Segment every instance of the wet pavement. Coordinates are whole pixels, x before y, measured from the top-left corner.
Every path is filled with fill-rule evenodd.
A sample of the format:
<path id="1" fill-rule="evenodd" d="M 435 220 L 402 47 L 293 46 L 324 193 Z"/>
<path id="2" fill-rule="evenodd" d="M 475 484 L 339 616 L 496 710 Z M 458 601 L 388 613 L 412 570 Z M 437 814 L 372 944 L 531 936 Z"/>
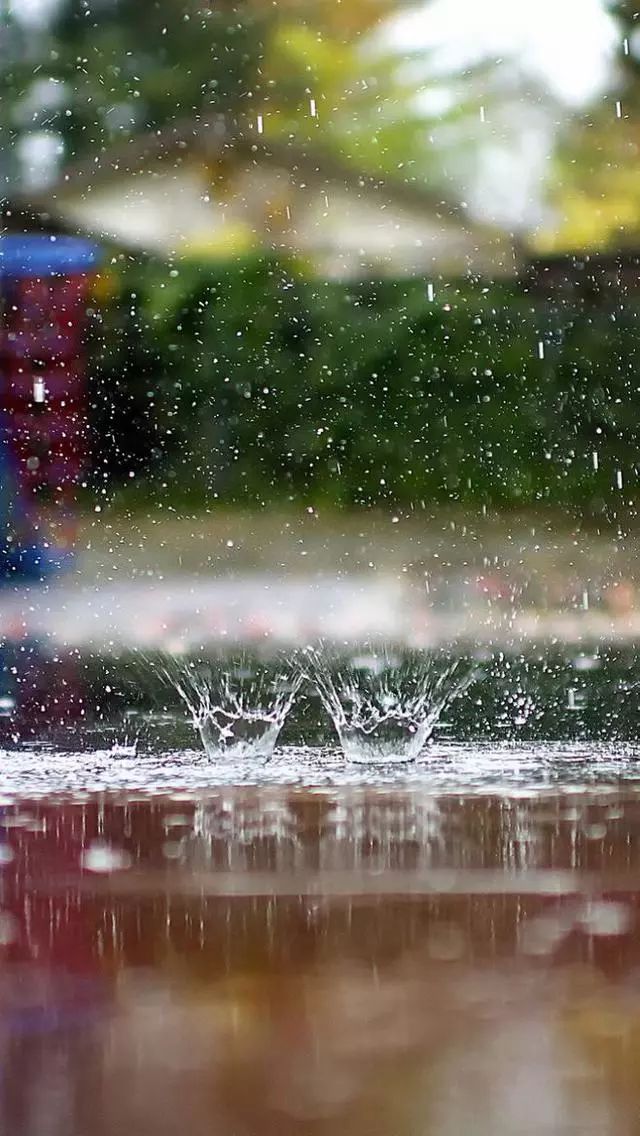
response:
<path id="1" fill-rule="evenodd" d="M 455 642 L 482 644 L 513 651 L 529 643 L 635 642 L 640 635 L 640 536 L 613 528 L 580 530 L 563 521 L 457 515 L 356 515 L 324 518 L 311 508 L 300 515 L 270 514 L 169 517 L 160 513 L 138 520 L 104 512 L 82 522 L 77 537 L 76 568 L 49 586 L 0 591 L 0 636 L 17 640 L 23 637 L 47 638 L 54 646 L 116 652 L 135 646 L 179 651 L 223 643 L 298 645 L 321 638 L 335 642 L 382 639 L 427 648 Z"/>
<path id="2" fill-rule="evenodd" d="M 111 1136 L 127 1130 L 143 1136 L 269 1133 L 343 1133 L 347 1136 L 445 1136 L 589 1133 L 616 1136 L 637 1133 L 640 957 L 637 829 L 640 818 L 640 780 L 597 785 L 581 783 L 591 755 L 584 753 L 561 788 L 478 789 L 471 773 L 471 753 L 455 793 L 434 784 L 301 788 L 282 786 L 163 789 L 156 780 L 134 790 L 94 792 L 89 754 L 86 782 L 43 797 L 32 784 L 7 786 L 0 810 L 0 1055 L 0 1125 L 17 1136 Z M 547 769 L 563 755 L 546 753 Z M 528 773 L 542 755 L 528 755 Z"/>

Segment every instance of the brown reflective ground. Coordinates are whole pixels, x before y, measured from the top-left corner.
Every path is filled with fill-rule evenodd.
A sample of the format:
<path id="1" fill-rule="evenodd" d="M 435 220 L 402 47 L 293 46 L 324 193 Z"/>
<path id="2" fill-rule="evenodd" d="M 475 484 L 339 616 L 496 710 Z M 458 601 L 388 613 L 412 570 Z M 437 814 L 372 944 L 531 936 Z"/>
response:
<path id="1" fill-rule="evenodd" d="M 0 926 L 0 1131 L 15 1136 L 267 1136 L 293 1133 L 362 1136 L 576 1133 L 623 1136 L 640 1131 L 640 937 L 639 933 L 640 795 L 634 784 L 597 790 L 436 797 L 426 791 L 229 789 L 203 794 L 6 801 L 1 810 L 2 901 Z"/>

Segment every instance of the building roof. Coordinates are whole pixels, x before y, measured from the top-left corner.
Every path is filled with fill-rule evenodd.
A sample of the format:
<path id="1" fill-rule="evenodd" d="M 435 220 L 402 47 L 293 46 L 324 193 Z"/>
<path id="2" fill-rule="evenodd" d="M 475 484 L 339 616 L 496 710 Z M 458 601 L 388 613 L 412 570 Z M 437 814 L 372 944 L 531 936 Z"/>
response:
<path id="1" fill-rule="evenodd" d="M 357 170 L 327 149 L 284 142 L 257 134 L 230 138 L 221 120 L 179 122 L 164 130 L 128 139 L 89 160 L 69 165 L 57 185 L 31 202 L 32 211 L 43 210 L 53 222 L 128 246 L 172 255 L 187 251 L 231 252 L 241 232 L 255 246 L 307 255 L 328 275 L 368 274 L 377 268 L 394 275 L 404 272 L 459 276 L 470 273 L 513 276 L 520 256 L 515 240 L 501 230 L 473 220 L 465 206 L 450 201 L 416 179 L 386 178 Z"/>

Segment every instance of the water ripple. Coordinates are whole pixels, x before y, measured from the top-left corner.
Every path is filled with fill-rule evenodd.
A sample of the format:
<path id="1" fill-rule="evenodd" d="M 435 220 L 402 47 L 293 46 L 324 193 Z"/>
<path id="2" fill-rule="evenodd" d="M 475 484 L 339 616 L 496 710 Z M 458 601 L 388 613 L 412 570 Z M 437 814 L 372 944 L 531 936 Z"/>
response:
<path id="1" fill-rule="evenodd" d="M 595 789 L 605 794 L 624 782 L 627 789 L 640 788 L 640 745 L 608 745 L 591 743 L 483 744 L 438 743 L 427 749 L 416 762 L 405 765 L 349 765 L 338 748 L 301 746 L 280 747 L 270 760 L 250 759 L 213 763 L 202 751 L 190 749 L 138 751 L 123 745 L 65 751 L 44 745 L 0 750 L 0 794 L 5 798 L 50 796 L 54 794 L 131 793 L 158 795 L 179 791 L 202 793 L 220 786 L 242 785 L 249 786 L 286 785 L 311 787 L 384 786 L 452 794 L 477 794 L 532 795 L 553 791 L 567 793 Z"/>

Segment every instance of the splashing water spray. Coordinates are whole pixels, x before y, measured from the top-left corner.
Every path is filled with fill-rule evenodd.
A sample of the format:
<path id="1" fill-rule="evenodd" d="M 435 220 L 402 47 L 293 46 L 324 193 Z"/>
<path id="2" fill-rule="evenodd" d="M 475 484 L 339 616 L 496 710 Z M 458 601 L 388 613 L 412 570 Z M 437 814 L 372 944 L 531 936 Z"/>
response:
<path id="1" fill-rule="evenodd" d="M 475 671 L 461 660 L 452 661 L 441 656 L 414 653 L 395 657 L 384 650 L 337 661 L 328 657 L 324 651 L 310 648 L 305 652 L 305 672 L 316 688 L 323 706 L 331 718 L 347 760 L 358 763 L 410 762 L 416 759 L 430 738 L 443 712 L 454 699 L 464 693 L 475 677 Z"/>
<path id="2" fill-rule="evenodd" d="M 278 737 L 304 678 L 299 669 L 287 663 L 274 667 L 242 658 L 205 664 L 196 661 L 173 658 L 165 659 L 157 665 L 158 672 L 178 693 L 189 712 L 194 726 L 199 733 L 206 753 L 211 759 L 268 758 L 272 756 Z"/>

